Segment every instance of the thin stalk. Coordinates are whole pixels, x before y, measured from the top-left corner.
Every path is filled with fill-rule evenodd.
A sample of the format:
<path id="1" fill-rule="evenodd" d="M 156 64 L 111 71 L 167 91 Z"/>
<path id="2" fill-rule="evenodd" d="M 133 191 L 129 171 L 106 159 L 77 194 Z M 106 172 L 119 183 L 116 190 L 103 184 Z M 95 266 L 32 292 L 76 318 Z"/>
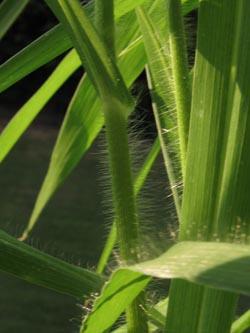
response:
<path id="1" fill-rule="evenodd" d="M 139 229 L 133 184 L 133 180 L 131 167 L 131 163 L 128 145 L 127 124 L 127 118 L 122 106 L 117 103 L 109 101 L 104 104 L 104 115 L 105 119 L 107 143 L 108 147 L 110 164 L 110 171 L 112 179 L 112 187 L 115 215 L 117 224 L 118 238 L 120 249 L 120 255 L 123 262 L 127 264 L 138 262 L 139 257 Z"/>
<path id="2" fill-rule="evenodd" d="M 131 163 L 128 143 L 127 124 L 127 114 L 121 104 L 111 100 L 104 102 L 104 114 L 106 129 L 106 133 L 110 164 L 110 172 L 112 180 L 112 186 L 113 200 L 119 247 L 121 260 L 125 265 L 138 262 L 140 258 L 140 244 L 139 227 L 133 182 Z M 129 333 L 146 333 L 148 330 L 147 325 L 146 314 L 142 308 L 144 304 L 144 296 L 141 294 L 135 299 L 126 311 L 128 330 Z"/>
<path id="3" fill-rule="evenodd" d="M 110 171 L 112 182 L 112 187 L 113 201 L 119 248 L 120 256 L 123 263 L 127 265 L 138 262 L 140 257 L 140 252 L 139 225 L 137 215 L 137 210 L 133 183 L 133 179 L 129 148 L 128 142 L 127 125 L 128 110 L 118 101 L 109 96 L 103 99 L 103 107 L 106 130 L 106 134 L 109 156 Z M 113 0 L 95 0 L 95 22 L 97 30 L 109 53 L 115 59 L 115 45 L 114 22 L 114 9 Z M 128 333 L 148 333 L 147 318 L 146 313 L 142 308 L 145 304 L 144 294 L 142 292 L 129 306 L 126 310 Z"/>
<path id="4" fill-rule="evenodd" d="M 181 157 L 183 179 L 185 179 L 186 158 L 188 138 L 191 98 L 191 88 L 190 84 L 185 40 L 184 31 L 184 26 L 180 0 L 167 0 L 168 5 L 169 37 L 170 44 L 171 60 L 173 75 L 175 99 L 177 112 L 177 116 L 179 136 L 180 143 Z"/>
<path id="5" fill-rule="evenodd" d="M 155 160 L 158 155 L 160 150 L 160 146 L 158 137 L 157 137 L 144 163 L 135 179 L 134 184 L 135 195 L 137 196 L 143 186 L 144 183 L 148 175 Z M 113 223 L 103 250 L 97 266 L 96 272 L 99 274 L 102 274 L 105 266 L 111 254 L 117 240 L 117 235 L 116 224 L 115 220 Z"/>
<path id="6" fill-rule="evenodd" d="M 105 44 L 111 54 L 115 57 L 115 30 L 114 17 L 113 12 L 114 14 L 114 9 L 113 0 L 95 0 L 95 25 L 98 32 L 101 38 Z"/>

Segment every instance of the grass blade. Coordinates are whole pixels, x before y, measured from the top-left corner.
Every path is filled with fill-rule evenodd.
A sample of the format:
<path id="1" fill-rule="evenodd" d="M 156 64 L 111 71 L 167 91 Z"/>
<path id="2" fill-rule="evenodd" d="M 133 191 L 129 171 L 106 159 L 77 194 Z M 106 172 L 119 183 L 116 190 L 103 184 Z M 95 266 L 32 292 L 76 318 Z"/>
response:
<path id="1" fill-rule="evenodd" d="M 44 34 L 8 60 L 0 66 L 0 93 L 38 68 L 52 60 L 72 47 L 72 43 L 68 35 L 65 31 L 61 23 Z M 114 10 L 116 23 L 119 19 L 119 18 L 137 6 L 137 4 L 142 3 L 142 0 L 127 0 L 125 7 L 123 1 L 115 1 L 115 6 Z M 84 6 L 86 13 L 90 19 L 93 17 L 94 9 L 93 2 L 88 3 L 90 4 Z M 22 0 L 15 2 L 16 6 Z M 11 0 L 9 2 L 14 3 Z"/>
<path id="2" fill-rule="evenodd" d="M 78 1 L 73 1 L 61 0 L 57 2 L 47 0 L 47 3 L 58 18 L 63 24 L 69 35 L 72 40 L 73 44 L 77 51 L 84 67 L 88 74 L 90 79 L 96 90 L 98 95 L 103 101 L 108 100 L 111 98 L 118 101 L 129 109 L 133 108 L 133 101 L 116 66 L 114 60 L 107 51 L 106 47 L 100 39 L 94 28 Z"/>
<path id="3" fill-rule="evenodd" d="M 15 1 L 9 0 L 5 0 L 1 3 L 0 8 L 0 39 L 2 38 L 24 9 L 27 4 L 28 4 L 28 0 L 23 0 Z"/>
<path id="4" fill-rule="evenodd" d="M 104 119 L 101 110 L 101 104 L 87 76 L 85 77 L 80 84 L 70 105 L 65 119 L 61 128 L 57 142 L 53 151 L 50 166 L 36 202 L 29 224 L 21 238 L 26 238 L 32 228 L 44 207 L 55 191 L 75 167 L 83 155 L 91 145 L 104 124 Z M 128 86 L 130 86 L 143 69 L 145 62 L 145 54 L 143 51 L 142 41 L 137 38 L 138 30 L 132 37 L 132 41 L 128 41 L 128 44 L 132 43 L 132 46 L 120 51 L 118 65 Z M 129 26 L 133 29 L 133 24 Z"/>
<path id="5" fill-rule="evenodd" d="M 70 39 L 65 33 L 61 25 L 58 25 L 47 32 L 23 49 L 0 66 L 0 92 L 2 92 L 35 70 L 69 49 L 72 45 Z"/>
<path id="6" fill-rule="evenodd" d="M 250 310 L 248 310 L 241 316 L 236 320 L 234 322 L 232 325 L 230 333 L 242 333 L 246 330 L 250 328 Z"/>
<path id="7" fill-rule="evenodd" d="M 176 186 L 181 168 L 180 161 L 180 153 L 178 136 L 176 131 L 177 121 L 175 114 L 170 110 L 174 109 L 174 96 L 171 81 L 172 74 L 170 69 L 169 58 L 166 54 L 168 53 L 166 40 L 167 40 L 168 31 L 165 19 L 159 30 L 159 17 L 155 17 L 154 22 L 146 12 L 143 7 L 139 7 L 136 11 L 141 30 L 143 35 L 144 43 L 147 55 L 148 65 L 150 69 L 146 68 L 147 79 L 153 102 L 153 109 L 155 120 L 166 169 L 170 183 L 174 199 L 177 215 L 179 218 L 180 214 L 180 195 Z M 176 166 L 174 173 L 172 160 L 174 160 Z M 163 3 L 162 10 L 165 10 L 165 3 Z M 170 150 L 172 150 L 171 159 L 170 156 Z M 157 22 L 157 25 L 153 23 Z"/>
<path id="8" fill-rule="evenodd" d="M 244 1 L 229 1 L 220 0 L 217 7 L 213 1 L 200 1 L 197 54 L 194 76 L 193 97 L 186 175 L 180 235 L 180 240 L 212 240 L 244 243 L 249 243 L 249 220 L 250 212 L 249 205 L 246 200 L 249 196 L 250 183 L 249 172 L 250 161 L 249 156 L 249 96 L 247 88 L 250 77 L 250 68 L 248 60 L 250 53 L 249 46 L 243 49 L 241 46 L 244 40 L 245 45 L 249 45 L 250 24 L 247 18 L 250 10 L 249 3 Z M 238 296 L 206 289 L 199 289 L 190 284 L 179 282 L 174 282 L 171 288 L 167 332 L 178 332 L 185 328 L 190 332 L 211 332 L 220 333 L 229 331 Z M 221 319 L 208 322 L 207 318 L 216 313 L 220 313 Z M 176 320 L 172 316 L 177 307 L 182 315 Z M 192 312 L 194 320 L 190 322 L 190 312 L 187 307 L 187 303 Z M 194 303 L 190 304 L 190 294 L 196 295 L 192 298 Z M 221 43 L 226 47 L 218 48 Z M 213 18 L 212 25 L 210 18 Z"/>
<path id="9" fill-rule="evenodd" d="M 86 319 L 83 323 L 80 333 L 104 332 L 111 327 L 118 318 L 122 313 L 127 306 L 135 299 L 148 283 L 152 279 L 139 273 L 126 270 L 122 270 L 114 273 L 111 279 L 105 286 L 100 297 L 97 300 L 94 305 L 93 311 Z"/>
<path id="10" fill-rule="evenodd" d="M 0 138 L 0 162 L 2 162 L 12 148 L 27 128 L 50 99 L 71 75 L 80 65 L 80 61 L 78 56 L 74 50 L 73 50 L 64 58 L 50 76 L 45 82 L 31 98 L 23 106 L 11 120 L 5 128 L 1 133 Z"/>
<path id="11" fill-rule="evenodd" d="M 22 242 L 2 231 L 0 231 L 0 270 L 12 274 L 19 278 L 32 283 L 51 289 L 77 297 L 81 298 L 93 292 L 98 292 L 105 281 L 100 276 L 95 273 L 79 267 L 67 263 L 42 252 Z"/>
<path id="12" fill-rule="evenodd" d="M 173 79 L 175 99 L 180 145 L 182 172 L 184 178 L 186 166 L 186 158 L 188 137 L 191 100 L 191 87 L 189 77 L 186 46 L 184 34 L 184 26 L 181 9 L 181 0 L 167 0 L 168 6 L 169 39 L 170 45 L 170 57 L 172 65 L 171 66 L 173 74 Z"/>

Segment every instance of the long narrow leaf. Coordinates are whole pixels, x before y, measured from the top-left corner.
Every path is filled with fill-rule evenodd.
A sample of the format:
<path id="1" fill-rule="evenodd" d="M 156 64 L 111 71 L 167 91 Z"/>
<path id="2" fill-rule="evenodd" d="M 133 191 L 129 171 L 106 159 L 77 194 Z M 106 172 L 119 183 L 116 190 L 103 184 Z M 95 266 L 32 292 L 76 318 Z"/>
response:
<path id="1" fill-rule="evenodd" d="M 9 0 L 5 0 L 1 3 L 0 8 L 0 39 L 2 38 L 11 26 L 12 25 L 28 3 L 29 0 L 21 0 L 17 1 Z"/>
<path id="2" fill-rule="evenodd" d="M 133 108 L 133 102 L 131 97 L 118 70 L 112 55 L 108 51 L 87 16 L 85 12 L 78 1 L 74 1 L 60 0 L 56 2 L 50 0 L 46 0 L 54 13 L 62 23 L 67 31 L 72 41 L 73 45 L 77 51 L 84 67 L 87 72 L 91 82 L 94 86 L 99 97 L 104 101 L 112 99 L 129 109 Z"/>
<path id="3" fill-rule="evenodd" d="M 100 102 L 87 76 L 85 77 L 80 84 L 71 103 L 62 127 L 55 147 L 53 152 L 49 169 L 40 192 L 28 226 L 23 235 L 24 239 L 35 223 L 45 205 L 58 187 L 70 173 L 90 146 L 102 127 L 104 122 Z M 119 67 L 128 86 L 130 86 L 143 69 L 145 61 L 145 54 L 141 40 L 136 38 L 137 35 L 132 36 L 132 41 L 128 41 L 128 45 L 133 42 L 132 46 L 124 50 L 120 51 L 120 56 L 118 60 Z"/>
<path id="4" fill-rule="evenodd" d="M 6 127 L 2 132 L 0 136 L 0 161 L 1 163 L 6 156 L 27 128 L 50 99 L 55 93 L 64 83 L 80 65 L 80 61 L 75 51 L 73 50 L 64 58 L 50 76 L 45 82 L 31 98 L 24 105 L 11 120 Z"/>
<path id="5" fill-rule="evenodd" d="M 200 1 L 197 53 L 194 75 L 193 94 L 185 186 L 183 199 L 182 218 L 180 233 L 180 240 L 212 240 L 245 243 L 249 243 L 250 217 L 250 207 L 248 201 L 250 194 L 250 157 L 249 153 L 250 127 L 249 91 L 250 69 L 249 63 L 250 51 L 250 23 L 248 18 L 250 14 L 250 3 L 246 1 L 234 1 L 220 0 L 216 2 L 210 1 Z M 191 333 L 196 332 L 229 332 L 230 322 L 233 318 L 237 300 L 237 295 L 205 289 L 201 289 L 189 284 L 176 281 L 171 287 L 170 300 L 167 319 L 168 327 L 167 332 L 180 331 L 185 328 Z M 207 321 L 207 316 L 211 317 L 220 314 L 220 320 Z M 176 308 L 180 309 L 180 315 L 178 319 L 173 317 Z M 193 320 L 190 321 L 190 309 L 192 309 Z M 194 295 L 190 301 L 190 294 Z M 246 47 L 242 48 L 243 42 Z"/>
<path id="6" fill-rule="evenodd" d="M 92 292 L 98 292 L 105 281 L 100 276 L 95 273 L 79 267 L 67 263 L 42 252 L 22 242 L 2 231 L 0 231 L 0 270 L 12 274 L 19 278 L 32 283 L 51 289 L 77 297 L 83 298 L 81 297 L 88 295 Z"/>
<path id="7" fill-rule="evenodd" d="M 88 79 L 84 79 L 80 85 L 70 106 L 55 147 L 53 152 L 50 166 L 36 202 L 29 224 L 21 238 L 25 238 L 36 222 L 41 212 L 55 191 L 75 167 L 82 156 L 90 146 L 103 125 L 103 117 L 100 111 L 100 102 L 96 99 L 96 95 Z M 142 71 L 146 62 L 146 58 L 142 42 L 135 19 L 135 15 L 129 12 L 125 21 L 128 25 L 122 24 L 122 29 L 117 30 L 117 39 L 119 43 L 117 47 L 120 57 L 118 61 L 119 68 L 123 75 L 127 86 L 131 86 L 135 79 Z M 127 41 L 125 37 L 130 37 Z M 193 5 L 197 2 L 193 1 Z"/>
<path id="8" fill-rule="evenodd" d="M 155 120 L 166 169 L 171 187 L 178 217 L 180 217 L 180 194 L 176 185 L 180 180 L 181 171 L 180 154 L 180 149 L 177 130 L 177 118 L 173 110 L 175 109 L 174 94 L 172 83 L 172 75 L 170 67 L 169 57 L 167 43 L 167 39 L 168 31 L 165 17 L 162 26 L 159 29 L 159 17 L 156 16 L 153 21 L 143 7 L 138 7 L 136 11 L 140 26 L 143 35 L 144 43 L 147 55 L 149 69 L 146 70 L 149 89 L 150 89 L 153 102 L 153 108 Z M 165 8 L 165 3 L 163 3 L 162 12 Z M 173 167 L 173 161 L 175 166 L 175 170 Z"/>
<path id="9" fill-rule="evenodd" d="M 53 59 L 69 49 L 73 45 L 68 35 L 65 31 L 61 24 L 59 24 L 41 36 L 0 66 L 0 93 L 30 73 Z M 130 10 L 137 6 L 143 0 L 126 0 L 126 6 L 124 6 L 123 1 L 116 1 L 115 8 L 115 20 L 117 21 L 121 16 L 126 14 Z M 90 19 L 93 17 L 93 4 L 91 1 L 88 5 L 84 6 L 86 13 Z M 18 4 L 19 0 L 14 2 Z M 9 1 L 13 3 L 12 0 Z"/>

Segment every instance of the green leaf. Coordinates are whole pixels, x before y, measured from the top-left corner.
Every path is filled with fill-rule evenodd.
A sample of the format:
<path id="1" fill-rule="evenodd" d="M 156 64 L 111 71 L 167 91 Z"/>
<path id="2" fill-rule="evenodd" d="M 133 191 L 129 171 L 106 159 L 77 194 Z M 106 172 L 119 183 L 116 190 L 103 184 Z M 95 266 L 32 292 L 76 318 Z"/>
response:
<path id="1" fill-rule="evenodd" d="M 3 64 L 0 67 L 0 93 L 38 68 L 52 60 L 72 47 L 72 43 L 68 35 L 65 31 L 61 24 L 59 24 L 41 36 L 15 55 L 9 59 Z M 123 1 L 116 1 L 115 8 L 115 20 L 118 21 L 120 17 L 128 12 L 128 11 L 133 9 L 137 4 L 142 2 L 142 0 L 127 0 L 125 7 Z M 89 18 L 93 18 L 94 10 L 93 2 L 90 2 L 88 5 L 84 6 L 86 13 Z M 16 5 L 22 1 L 15 1 Z M 12 0 L 8 1 L 13 4 Z"/>
<path id="2" fill-rule="evenodd" d="M 120 17 L 121 16 L 125 15 L 128 11 L 130 11 L 134 9 L 138 6 L 143 4 L 147 0 L 131 0 L 127 1 L 121 0 L 115 0 L 114 2 L 114 6 L 115 14 L 119 13 Z"/>
<path id="3" fill-rule="evenodd" d="M 250 328 L 250 310 L 247 311 L 237 319 L 236 319 L 232 325 L 230 333 L 242 333 L 246 330 Z"/>
<path id="4" fill-rule="evenodd" d="M 87 318 L 85 322 L 84 320 L 80 333 L 104 332 L 111 327 L 114 322 L 115 322 L 125 309 L 145 287 L 151 279 L 150 278 L 139 273 L 127 270 L 117 270 L 112 276 L 109 282 L 105 285 L 100 297 L 97 300 L 94 305 L 93 311 Z"/>
<path id="5" fill-rule="evenodd" d="M 136 11 L 138 19 L 143 36 L 145 48 L 147 54 L 148 64 L 150 70 L 146 69 L 148 84 L 151 93 L 153 104 L 152 104 L 157 129 L 166 169 L 170 183 L 176 208 L 177 216 L 180 217 L 180 194 L 176 185 L 181 177 L 180 150 L 178 136 L 176 129 L 177 125 L 177 119 L 176 115 L 173 111 L 175 107 L 174 97 L 169 59 L 167 55 L 168 53 L 167 40 L 168 30 L 166 26 L 166 18 L 161 25 L 159 21 L 160 18 L 156 16 L 153 21 L 143 7 L 139 7 Z M 165 2 L 162 8 L 162 12 L 165 8 Z M 175 165 L 173 169 L 173 160 Z"/>
<path id="6" fill-rule="evenodd" d="M 110 54 L 97 33 L 94 27 L 88 18 L 85 12 L 78 1 L 74 1 L 60 0 L 56 2 L 50 0 L 46 0 L 47 3 L 63 25 L 67 31 L 72 41 L 73 45 L 77 51 L 84 67 L 88 74 L 89 78 L 96 90 L 98 95 L 102 100 L 102 102 L 112 100 L 116 101 L 124 107 L 129 109 L 133 108 L 134 103 L 125 85 L 122 77 L 111 54 Z"/>
<path id="7" fill-rule="evenodd" d="M 66 51 L 72 46 L 69 37 L 65 33 L 65 32 L 60 24 L 47 32 L 23 49 L 0 66 L 0 92 L 4 91 L 9 87 L 29 74 L 38 68 L 47 63 L 65 51 Z"/>
<path id="8" fill-rule="evenodd" d="M 25 238 L 34 225 L 42 210 L 55 191 L 70 173 L 77 164 L 82 156 L 90 146 L 102 127 L 104 121 L 100 102 L 87 76 L 81 82 L 70 105 L 65 119 L 61 128 L 57 142 L 53 151 L 50 166 L 36 202 L 28 227 L 22 237 Z M 130 86 L 143 69 L 145 62 L 145 54 L 141 40 L 137 39 L 137 32 L 135 28 L 135 32 L 132 36 L 132 40 L 127 42 L 133 45 L 120 52 L 120 57 L 118 60 L 119 67 L 122 72 L 127 85 Z M 134 25 L 130 25 L 130 29 L 134 29 Z M 127 27 L 125 24 L 124 29 Z"/>
<path id="9" fill-rule="evenodd" d="M 94 305 L 93 312 L 86 318 L 81 331 L 85 333 L 92 332 L 103 332 L 111 327 L 131 301 L 137 296 L 150 280 L 146 275 L 162 278 L 173 279 L 182 279 L 215 288 L 237 292 L 250 295 L 250 246 L 224 243 L 202 242 L 181 242 L 170 248 L 166 253 L 155 259 L 126 268 L 122 268 L 114 272 L 110 280 L 104 287 L 100 297 Z"/>
<path id="10" fill-rule="evenodd" d="M 15 238 L 0 230 L 0 270 L 11 274 L 19 278 L 32 283 L 70 295 L 81 298 L 93 292 L 99 292 L 105 280 L 95 273 L 77 266 L 69 264 L 33 248 L 30 246 L 19 241 Z"/>
<path id="11" fill-rule="evenodd" d="M 50 76 L 45 82 L 31 98 L 23 106 L 16 114 L 11 120 L 2 132 L 0 136 L 0 162 L 4 161 L 3 160 L 21 136 L 27 128 L 50 99 L 55 93 L 80 65 L 80 61 L 75 51 L 73 50 L 64 58 Z"/>
<path id="12" fill-rule="evenodd" d="M 29 0 L 21 0 L 17 1 L 9 0 L 5 0 L 1 3 L 0 8 L 0 39 L 2 38 L 21 13 L 23 11 Z"/>
<path id="13" fill-rule="evenodd" d="M 180 231 L 180 240 L 204 240 L 249 243 L 250 237 L 250 208 L 248 200 L 250 193 L 250 157 L 249 153 L 250 131 L 250 97 L 249 93 L 250 69 L 249 61 L 250 53 L 250 23 L 249 19 L 250 11 L 250 3 L 246 1 L 231 1 L 221 0 L 216 2 L 212 1 L 200 1 L 198 37 L 193 87 L 193 95 L 187 164 Z M 178 281 L 173 283 L 170 295 L 169 312 L 167 319 L 169 327 L 169 332 L 182 330 L 187 328 L 190 333 L 197 332 L 228 332 L 234 313 L 238 295 L 196 288 L 192 285 Z M 177 319 L 172 316 L 177 306 L 180 310 L 181 316 Z M 220 314 L 220 320 L 207 321 L 207 317 L 214 316 Z M 195 314 L 190 322 L 190 308 Z M 194 295 L 190 304 L 190 294 Z M 243 48 L 243 44 L 248 46 Z"/>

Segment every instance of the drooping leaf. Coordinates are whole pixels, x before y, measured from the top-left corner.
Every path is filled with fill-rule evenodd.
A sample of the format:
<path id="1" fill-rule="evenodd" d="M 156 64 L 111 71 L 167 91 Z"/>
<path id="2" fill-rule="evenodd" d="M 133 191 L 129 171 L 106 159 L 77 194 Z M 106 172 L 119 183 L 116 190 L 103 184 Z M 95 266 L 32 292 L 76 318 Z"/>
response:
<path id="1" fill-rule="evenodd" d="M 53 257 L 30 246 L 19 241 L 15 238 L 0 230 L 0 270 L 15 276 L 26 281 L 73 296 L 82 298 L 84 296 L 88 295 L 92 292 L 99 292 L 104 282 L 100 275 L 77 266 L 69 264 L 63 261 Z"/>

